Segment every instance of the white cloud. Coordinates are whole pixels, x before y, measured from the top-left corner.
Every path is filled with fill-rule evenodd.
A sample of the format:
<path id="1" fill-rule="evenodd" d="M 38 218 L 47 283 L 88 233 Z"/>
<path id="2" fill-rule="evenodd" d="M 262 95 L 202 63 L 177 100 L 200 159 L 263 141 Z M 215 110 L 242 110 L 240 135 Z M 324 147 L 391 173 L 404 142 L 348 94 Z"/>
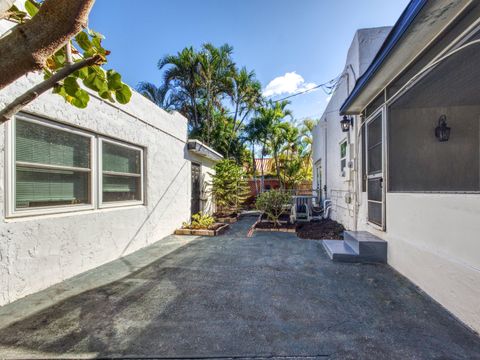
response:
<path id="1" fill-rule="evenodd" d="M 299 92 L 308 90 L 312 89 L 317 85 L 314 83 L 306 83 L 303 77 L 295 72 L 289 72 L 282 76 L 277 77 L 270 82 L 263 91 L 263 95 L 267 97 L 284 94 L 288 95 Z"/>

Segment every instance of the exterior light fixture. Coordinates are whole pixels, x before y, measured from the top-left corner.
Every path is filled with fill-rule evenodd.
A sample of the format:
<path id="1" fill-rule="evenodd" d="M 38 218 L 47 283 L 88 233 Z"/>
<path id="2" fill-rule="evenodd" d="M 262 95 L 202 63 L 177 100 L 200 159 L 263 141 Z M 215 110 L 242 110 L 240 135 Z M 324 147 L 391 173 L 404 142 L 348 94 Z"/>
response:
<path id="1" fill-rule="evenodd" d="M 441 142 L 444 142 L 449 140 L 451 128 L 447 126 L 447 120 L 446 115 L 441 115 L 438 121 L 438 125 L 435 129 L 435 135 L 437 139 Z"/>
<path id="2" fill-rule="evenodd" d="M 345 114 L 340 122 L 341 126 L 343 132 L 348 132 L 351 126 L 353 126 L 353 117 L 348 118 Z"/>

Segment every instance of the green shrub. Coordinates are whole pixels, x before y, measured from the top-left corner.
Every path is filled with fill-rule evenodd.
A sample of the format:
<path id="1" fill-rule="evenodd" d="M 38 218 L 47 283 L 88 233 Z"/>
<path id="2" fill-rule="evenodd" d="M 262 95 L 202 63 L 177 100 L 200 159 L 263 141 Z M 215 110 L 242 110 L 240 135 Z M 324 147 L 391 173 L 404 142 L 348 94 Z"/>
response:
<path id="1" fill-rule="evenodd" d="M 257 198 L 256 203 L 256 208 L 262 212 L 267 215 L 268 219 L 275 223 L 276 225 L 280 225 L 278 220 L 282 214 L 286 212 L 286 208 L 285 205 L 289 204 L 290 200 L 290 195 L 284 192 L 275 190 L 272 190 L 261 193 Z"/>
<path id="2" fill-rule="evenodd" d="M 218 213 L 237 212 L 248 197 L 249 193 L 248 183 L 246 179 L 246 175 L 242 167 L 236 164 L 235 160 L 225 159 L 216 164 L 214 168 L 216 173 L 212 175 L 212 190 L 211 190 Z"/>
<path id="3" fill-rule="evenodd" d="M 207 229 L 215 223 L 214 219 L 212 216 L 199 212 L 199 213 L 192 215 L 192 219 L 190 223 L 184 222 L 182 226 L 183 228 L 192 229 Z"/>

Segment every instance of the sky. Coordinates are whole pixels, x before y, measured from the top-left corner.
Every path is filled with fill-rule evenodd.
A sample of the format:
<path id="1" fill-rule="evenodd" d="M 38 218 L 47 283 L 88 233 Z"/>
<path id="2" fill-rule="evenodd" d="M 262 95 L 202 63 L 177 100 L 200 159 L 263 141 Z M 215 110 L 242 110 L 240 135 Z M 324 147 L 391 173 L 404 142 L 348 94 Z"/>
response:
<path id="1" fill-rule="evenodd" d="M 160 85 L 162 77 L 157 67 L 158 60 L 165 55 L 177 53 L 187 46 L 198 48 L 204 43 L 210 42 L 217 46 L 227 43 L 234 47 L 233 58 L 239 67 L 245 66 L 250 70 L 254 70 L 263 87 L 263 94 L 275 100 L 308 89 L 337 77 L 343 69 L 348 49 L 357 29 L 393 25 L 407 4 L 407 0 L 183 0 L 96 0 L 89 19 L 89 27 L 105 35 L 104 45 L 111 53 L 106 68 L 113 68 L 122 74 L 123 80 L 133 88 L 141 81 L 148 81 Z M 328 95 L 320 89 L 292 98 L 290 107 L 296 119 L 320 117 L 328 102 Z"/>

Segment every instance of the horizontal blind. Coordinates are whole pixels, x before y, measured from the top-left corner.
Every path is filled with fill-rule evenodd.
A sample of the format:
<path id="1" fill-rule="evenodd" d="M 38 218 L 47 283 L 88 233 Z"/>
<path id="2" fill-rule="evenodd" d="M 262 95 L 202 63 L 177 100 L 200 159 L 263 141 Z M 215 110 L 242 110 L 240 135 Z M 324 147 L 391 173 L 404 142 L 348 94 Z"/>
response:
<path id="1" fill-rule="evenodd" d="M 18 208 L 54 205 L 61 205 L 89 203 L 89 173 L 81 172 L 57 170 L 34 169 L 17 166 L 16 177 L 16 207 Z"/>
<path id="2" fill-rule="evenodd" d="M 103 153 L 102 155 L 103 171 L 106 171 L 123 173 L 140 174 L 140 151 L 122 146 L 109 143 L 110 142 L 103 142 L 102 149 Z"/>
<path id="3" fill-rule="evenodd" d="M 103 192 L 130 192 L 135 193 L 137 190 L 137 179 L 139 178 L 133 177 L 115 176 L 105 175 L 103 177 Z"/>
<path id="4" fill-rule="evenodd" d="M 86 168 L 90 168 L 90 138 L 34 123 L 18 119 L 16 119 L 16 161 L 53 165 Z"/>

